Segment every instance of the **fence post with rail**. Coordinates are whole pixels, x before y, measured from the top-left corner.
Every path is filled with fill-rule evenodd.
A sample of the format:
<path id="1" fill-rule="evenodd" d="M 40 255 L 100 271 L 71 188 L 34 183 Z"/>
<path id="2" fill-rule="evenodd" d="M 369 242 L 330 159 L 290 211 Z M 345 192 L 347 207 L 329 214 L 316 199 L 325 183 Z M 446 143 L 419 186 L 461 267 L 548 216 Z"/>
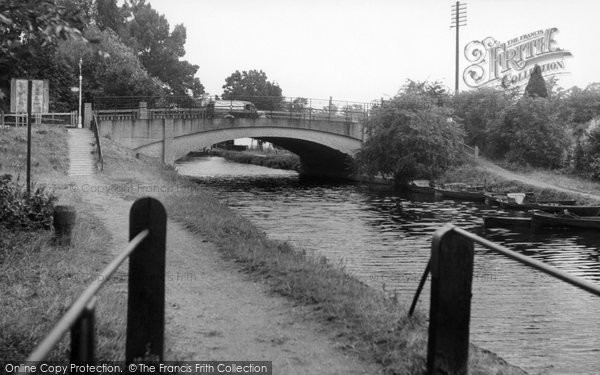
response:
<path id="1" fill-rule="evenodd" d="M 130 241 L 122 252 L 113 259 L 110 263 L 94 280 L 75 301 L 50 332 L 26 359 L 28 363 L 46 360 L 52 349 L 57 346 L 67 331 L 71 331 L 71 363 L 92 364 L 95 360 L 95 317 L 96 295 L 104 284 L 124 261 L 129 258 L 128 304 L 126 348 L 125 358 L 129 363 L 137 359 L 163 360 L 164 352 L 165 261 L 166 245 L 166 212 L 162 204 L 154 198 L 146 197 L 135 201 L 130 211 Z M 32 372 L 28 368 L 24 373 Z"/>
<path id="2" fill-rule="evenodd" d="M 468 374 L 469 333 L 474 257 L 474 242 L 490 250 L 497 253 L 600 297 L 600 286 L 570 274 L 540 261 L 514 251 L 451 224 L 447 224 L 434 233 L 431 255 L 419 284 L 409 311 L 409 316 L 413 313 L 427 276 L 431 271 L 431 294 L 427 362 L 427 374 Z"/>

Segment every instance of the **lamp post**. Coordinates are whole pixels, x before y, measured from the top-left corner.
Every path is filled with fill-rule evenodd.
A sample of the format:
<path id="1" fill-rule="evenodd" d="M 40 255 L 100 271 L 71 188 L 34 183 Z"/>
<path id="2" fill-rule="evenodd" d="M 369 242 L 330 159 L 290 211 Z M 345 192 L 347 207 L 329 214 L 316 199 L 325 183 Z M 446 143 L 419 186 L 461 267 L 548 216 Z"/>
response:
<path id="1" fill-rule="evenodd" d="M 78 119 L 78 123 L 77 127 L 82 129 L 82 58 L 80 58 L 79 63 L 79 102 Z"/>

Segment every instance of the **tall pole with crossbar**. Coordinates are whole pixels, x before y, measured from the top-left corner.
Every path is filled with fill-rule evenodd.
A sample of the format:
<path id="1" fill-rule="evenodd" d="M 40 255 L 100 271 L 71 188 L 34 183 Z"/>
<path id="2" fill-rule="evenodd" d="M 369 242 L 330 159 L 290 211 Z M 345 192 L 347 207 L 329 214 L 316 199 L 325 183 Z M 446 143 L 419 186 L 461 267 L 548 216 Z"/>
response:
<path id="1" fill-rule="evenodd" d="M 459 30 L 461 26 L 466 26 L 466 3 L 462 3 L 458 1 L 452 6 L 451 15 L 451 28 L 456 28 L 456 45 L 455 68 L 455 94 L 458 94 L 459 88 L 459 53 L 460 55 L 459 46 Z"/>

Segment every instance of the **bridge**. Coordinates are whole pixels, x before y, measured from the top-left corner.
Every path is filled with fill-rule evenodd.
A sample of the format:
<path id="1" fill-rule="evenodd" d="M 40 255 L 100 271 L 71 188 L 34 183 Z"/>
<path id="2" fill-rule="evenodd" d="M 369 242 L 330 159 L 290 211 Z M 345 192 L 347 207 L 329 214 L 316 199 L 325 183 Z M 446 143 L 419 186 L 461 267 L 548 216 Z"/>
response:
<path id="1" fill-rule="evenodd" d="M 99 126 L 100 134 L 142 154 L 161 158 L 164 163 L 171 165 L 178 159 L 193 151 L 206 149 L 217 143 L 242 138 L 252 138 L 268 142 L 297 154 L 301 161 L 301 173 L 316 176 L 345 177 L 351 173 L 352 158 L 360 148 L 364 139 L 363 121 L 368 114 L 368 105 L 354 103 L 341 106 L 339 101 L 329 100 L 324 108 L 314 108 L 312 104 L 315 100 L 302 98 L 308 104 L 304 106 L 292 106 L 274 111 L 259 111 L 256 116 L 227 118 L 211 115 L 204 106 L 182 108 L 174 105 L 158 108 L 149 108 L 148 102 L 140 102 L 136 108 L 115 108 L 93 109 Z M 292 100 L 283 103 L 294 103 Z"/>

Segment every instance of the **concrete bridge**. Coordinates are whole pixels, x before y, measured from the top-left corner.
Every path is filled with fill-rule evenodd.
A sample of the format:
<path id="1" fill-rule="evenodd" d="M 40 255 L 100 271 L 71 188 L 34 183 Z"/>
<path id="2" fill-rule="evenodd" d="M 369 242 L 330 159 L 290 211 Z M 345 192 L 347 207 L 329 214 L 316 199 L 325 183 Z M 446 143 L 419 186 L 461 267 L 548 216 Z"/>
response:
<path id="1" fill-rule="evenodd" d="M 217 143 L 240 138 L 253 138 L 271 143 L 299 155 L 301 162 L 301 173 L 316 176 L 342 177 L 351 174 L 352 158 L 361 147 L 363 140 L 363 125 L 356 117 L 306 114 L 279 112 L 256 118 L 208 118 L 203 110 L 164 110 L 142 109 L 132 110 L 96 111 L 101 136 L 109 137 L 115 141 L 142 154 L 161 158 L 167 164 L 172 164 L 178 159 L 191 152 L 208 148 Z"/>

